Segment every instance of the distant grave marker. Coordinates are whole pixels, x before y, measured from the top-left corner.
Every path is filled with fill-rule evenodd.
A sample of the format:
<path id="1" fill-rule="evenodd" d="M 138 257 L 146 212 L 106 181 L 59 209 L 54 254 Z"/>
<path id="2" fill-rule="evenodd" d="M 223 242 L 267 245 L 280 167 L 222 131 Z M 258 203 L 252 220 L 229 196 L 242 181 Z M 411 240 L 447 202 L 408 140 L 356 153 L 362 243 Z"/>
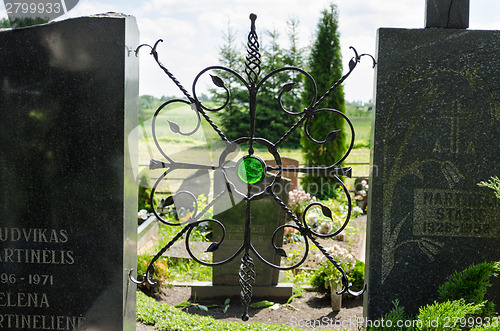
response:
<path id="1" fill-rule="evenodd" d="M 275 230 L 285 223 L 286 213 L 276 203 L 273 198 L 268 197 L 255 201 L 252 205 L 252 242 L 257 251 L 267 260 L 279 266 L 281 257 L 272 246 L 272 237 Z M 213 262 L 224 260 L 231 256 L 244 243 L 244 225 L 241 221 L 246 215 L 246 202 L 237 196 L 227 193 L 214 205 L 214 218 L 222 222 L 226 229 L 226 238 L 218 250 L 213 253 Z M 214 267 L 212 280 L 210 284 L 195 285 L 192 289 L 192 296 L 199 298 L 224 297 L 239 296 L 241 291 L 239 283 L 238 271 L 240 266 L 239 258 L 229 263 Z M 268 299 L 277 298 L 289 298 L 292 294 L 292 284 L 278 285 L 279 271 L 266 265 L 252 254 L 255 265 L 256 278 L 252 293 L 256 297 L 264 297 Z M 287 203 L 290 184 L 290 179 L 282 178 L 280 185 L 276 185 L 275 191 L 283 201 Z M 225 182 L 221 174 L 215 173 L 215 192 L 220 192 Z M 283 229 L 279 234 L 275 243 L 279 248 L 283 245 Z M 273 175 L 267 175 L 259 187 L 264 187 L 272 181 Z M 219 227 L 214 227 L 214 238 L 220 238 L 221 232 Z M 236 182 L 237 178 L 230 178 Z"/>

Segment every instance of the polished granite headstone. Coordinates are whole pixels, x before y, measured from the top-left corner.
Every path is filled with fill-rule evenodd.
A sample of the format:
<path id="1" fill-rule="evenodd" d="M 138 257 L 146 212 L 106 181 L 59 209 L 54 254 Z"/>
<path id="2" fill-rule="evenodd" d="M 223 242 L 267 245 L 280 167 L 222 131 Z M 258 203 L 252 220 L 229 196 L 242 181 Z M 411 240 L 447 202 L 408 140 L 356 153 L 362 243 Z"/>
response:
<path id="1" fill-rule="evenodd" d="M 431 303 L 437 299 L 438 288 L 449 275 L 474 263 L 500 260 L 500 203 L 491 190 L 476 186 L 480 182 L 500 174 L 500 67 L 500 31 L 478 31 L 443 29 L 379 29 L 378 34 L 375 113 L 368 213 L 367 273 L 368 291 L 365 295 L 365 315 L 372 320 L 386 313 L 393 307 L 392 302 L 397 299 L 409 314 L 416 314 L 420 306 Z M 500 281 L 496 278 L 486 297 L 500 303 Z"/>
<path id="2" fill-rule="evenodd" d="M 136 265 L 137 191 L 131 161 L 138 149 L 129 135 L 137 124 L 138 60 L 130 50 L 138 45 L 138 29 L 134 18 L 118 14 L 78 18 L 29 28 L 0 31 L 0 276 L 0 330 L 135 330 L 135 287 L 128 280 L 128 274 Z"/>

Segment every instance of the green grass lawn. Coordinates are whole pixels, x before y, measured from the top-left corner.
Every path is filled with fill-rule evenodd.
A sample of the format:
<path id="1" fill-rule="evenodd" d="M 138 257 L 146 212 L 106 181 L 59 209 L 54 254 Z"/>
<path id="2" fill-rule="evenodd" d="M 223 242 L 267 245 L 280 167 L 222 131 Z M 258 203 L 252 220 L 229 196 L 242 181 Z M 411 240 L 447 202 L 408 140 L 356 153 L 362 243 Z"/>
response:
<path id="1" fill-rule="evenodd" d="M 219 156 L 225 145 L 216 133 L 205 120 L 201 120 L 201 127 L 192 135 L 183 135 L 173 132 L 178 128 L 185 133 L 195 130 L 198 122 L 196 113 L 187 104 L 179 103 L 174 103 L 165 107 L 157 118 L 155 128 L 159 146 L 163 149 L 164 153 L 176 161 L 200 164 L 216 164 Z M 371 132 L 371 117 L 352 117 L 351 120 L 355 129 L 355 148 L 346 160 L 345 165 L 352 163 L 354 177 L 368 177 L 369 173 L 369 144 Z M 164 160 L 153 139 L 152 120 L 155 110 L 151 109 L 142 109 L 140 113 L 139 144 L 139 171 L 146 171 L 152 180 L 159 177 L 163 170 L 149 171 L 148 167 L 151 159 Z M 170 180 L 170 187 L 165 187 L 164 191 L 172 191 L 181 184 L 181 180 L 194 171 L 188 171 L 176 170 L 168 176 L 179 180 Z M 300 164 L 304 164 L 304 158 L 300 149 L 280 148 L 280 155 L 289 157 L 298 160 Z M 272 159 L 272 155 L 265 150 L 259 148 L 256 153 L 265 160 Z M 235 161 L 243 156 L 244 152 L 234 155 Z"/>
<path id="2" fill-rule="evenodd" d="M 369 141 L 371 136 L 371 127 L 372 121 L 371 117 L 361 117 L 357 118 L 351 118 L 355 131 L 356 139 L 356 141 L 364 140 L 365 141 Z"/>

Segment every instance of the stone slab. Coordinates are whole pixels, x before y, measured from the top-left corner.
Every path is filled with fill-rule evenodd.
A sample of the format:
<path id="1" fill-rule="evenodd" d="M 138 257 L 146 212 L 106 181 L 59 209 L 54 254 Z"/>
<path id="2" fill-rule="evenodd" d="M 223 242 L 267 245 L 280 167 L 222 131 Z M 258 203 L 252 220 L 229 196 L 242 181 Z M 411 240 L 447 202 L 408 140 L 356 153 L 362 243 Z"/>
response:
<path id="1" fill-rule="evenodd" d="M 212 282 L 197 282 L 191 284 L 191 298 L 204 299 L 219 298 L 240 297 L 241 289 L 239 285 L 213 285 Z M 280 283 L 273 286 L 254 286 L 252 289 L 252 296 L 254 302 L 256 299 L 279 300 L 288 300 L 293 294 L 293 283 Z"/>
<path id="2" fill-rule="evenodd" d="M 393 300 L 398 299 L 410 314 L 415 314 L 420 306 L 431 303 L 437 299 L 437 290 L 449 274 L 475 263 L 500 260 L 500 202 L 489 189 L 478 187 L 476 183 L 500 175 L 500 145 L 497 141 L 500 134 L 500 60 L 497 55 L 500 48 L 500 31 L 480 31 L 441 29 L 379 29 L 378 34 L 375 110 L 368 213 L 366 278 L 369 290 L 365 295 L 365 315 L 372 320 L 391 310 Z M 500 303 L 500 281 L 496 278 L 488 298 Z"/>
<path id="3" fill-rule="evenodd" d="M 469 27 L 470 0 L 426 0 L 426 9 L 425 28 L 444 28 L 465 29 Z"/>
<path id="4" fill-rule="evenodd" d="M 138 254 L 144 253 L 148 251 L 149 249 L 153 248 L 155 243 L 159 240 L 159 222 L 155 216 L 151 216 L 137 228 L 137 246 Z"/>
<path id="5" fill-rule="evenodd" d="M 260 255 L 268 261 L 276 265 L 280 265 L 281 258 L 273 247 L 272 237 L 275 230 L 285 223 L 286 213 L 272 197 L 268 196 L 251 202 L 251 213 L 252 217 L 251 230 L 251 236 L 252 244 Z M 238 201 L 238 195 L 226 193 L 214 204 L 214 218 L 223 223 L 226 230 L 226 237 L 218 250 L 213 253 L 213 261 L 217 262 L 225 260 L 232 256 L 244 244 L 244 233 L 246 214 L 246 201 Z M 239 285 L 238 275 L 243 253 L 241 253 L 235 259 L 227 263 L 213 268 L 213 284 L 218 285 Z M 250 255 L 254 262 L 256 275 L 255 285 L 268 286 L 278 284 L 279 270 L 268 266 L 251 252 Z M 288 201 L 288 194 L 291 180 L 282 177 L 280 183 L 275 185 L 275 192 L 286 205 Z M 215 192 L 220 192 L 224 181 L 220 173 L 215 173 Z M 256 187 L 256 192 L 267 186 L 275 177 L 271 174 L 267 174 L 265 180 Z M 281 247 L 283 243 L 283 230 L 279 230 L 275 240 L 276 247 Z M 221 231 L 220 227 L 214 227 L 214 238 L 221 239 Z M 234 183 L 238 183 L 238 179 L 230 178 Z M 244 187 L 239 190 L 244 191 Z"/>
<path id="6" fill-rule="evenodd" d="M 140 39 L 134 17 L 117 14 L 72 19 L 24 29 L 0 31 L 0 220 L 0 272 L 2 276 L 0 286 L 0 330 L 52 329 L 57 330 L 135 330 L 135 286 L 128 281 L 129 270 L 136 269 L 137 207 L 137 186 L 132 168 L 137 156 L 136 140 L 129 135 L 137 125 L 138 59 L 127 49 L 135 49 Z"/>
<path id="7" fill-rule="evenodd" d="M 289 187 L 290 191 L 292 191 L 296 189 L 299 189 L 298 182 L 298 172 L 282 171 L 282 176 L 291 180 L 290 189 Z M 282 166 L 284 168 L 299 168 L 299 161 L 295 159 L 289 157 L 283 156 L 282 158 L 281 156 Z M 277 165 L 275 159 L 270 159 L 272 160 L 265 160 L 266 165 L 276 167 Z M 270 172 L 275 174 L 278 172 L 276 171 L 275 171 Z"/>

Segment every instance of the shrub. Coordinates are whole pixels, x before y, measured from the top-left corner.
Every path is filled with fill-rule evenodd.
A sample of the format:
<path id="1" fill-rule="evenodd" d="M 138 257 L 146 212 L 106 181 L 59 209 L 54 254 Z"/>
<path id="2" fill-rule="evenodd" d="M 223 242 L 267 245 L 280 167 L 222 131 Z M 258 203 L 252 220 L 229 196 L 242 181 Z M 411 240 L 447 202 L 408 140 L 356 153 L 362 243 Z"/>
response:
<path id="1" fill-rule="evenodd" d="M 448 277 L 447 281 L 439 288 L 439 302 L 419 308 L 419 314 L 415 317 L 405 315 L 404 307 L 399 306 L 399 301 L 395 299 L 393 309 L 383 316 L 384 323 L 375 327 L 369 327 L 369 331 L 402 330 L 408 331 L 419 330 L 444 330 L 448 331 L 455 330 L 469 330 L 480 331 L 498 330 L 498 317 L 494 315 L 494 304 L 487 301 L 483 301 L 487 288 L 491 286 L 489 280 L 491 276 L 496 276 L 500 269 L 500 262 L 491 262 L 471 266 L 460 272 L 456 272 Z M 401 325 L 401 321 L 406 322 Z"/>
<path id="2" fill-rule="evenodd" d="M 147 282 L 138 285 L 138 289 L 150 296 L 158 294 L 163 283 L 167 281 L 169 277 L 169 269 L 167 264 L 165 260 L 159 259 L 155 264 L 155 272 L 151 280 L 156 284 L 152 285 Z M 143 254 L 137 256 L 137 276 L 141 281 L 144 274 L 145 275 L 150 262 L 152 258 L 149 254 Z"/>
<path id="3" fill-rule="evenodd" d="M 289 197 L 288 206 L 292 212 L 296 214 L 299 219 L 301 217 L 300 216 L 304 211 L 307 206 L 311 203 L 316 202 L 316 198 L 315 197 L 311 197 L 311 195 L 302 190 L 294 189 L 295 190 L 289 192 Z"/>
<path id="4" fill-rule="evenodd" d="M 483 182 L 478 183 L 478 186 L 485 187 L 489 188 L 495 191 L 495 193 L 496 197 L 500 199 L 500 180 L 497 176 L 493 176 L 490 180 L 486 182 L 482 181 Z"/>
<path id="5" fill-rule="evenodd" d="M 385 322 L 375 326 L 368 324 L 366 326 L 370 326 L 369 331 L 383 331 L 404 330 L 413 330 L 413 328 L 405 328 L 407 327 L 396 328 L 399 321 L 406 321 L 410 319 L 405 313 L 404 307 L 399 305 L 399 301 L 396 299 L 393 303 L 394 307 L 385 315 L 384 315 L 382 319 Z"/>
<path id="6" fill-rule="evenodd" d="M 359 291 L 364 288 L 365 284 L 364 280 L 365 270 L 365 263 L 359 260 L 357 260 L 353 270 L 352 271 L 348 276 L 349 276 L 349 281 L 352 283 L 353 287 L 352 285 L 353 290 L 358 291 Z"/>
<path id="7" fill-rule="evenodd" d="M 464 325 L 468 317 L 477 316 L 482 310 L 483 303 L 476 304 L 468 303 L 463 299 L 458 300 L 442 302 L 434 302 L 434 304 L 420 308 L 417 318 L 420 322 L 418 330 L 444 330 L 448 331 L 457 330 L 463 330 L 466 325 Z"/>
<path id="8" fill-rule="evenodd" d="M 151 206 L 150 199 L 151 190 L 150 187 L 150 179 L 149 177 L 145 172 L 141 177 L 139 184 L 138 193 L 138 210 L 147 210 L 148 212 L 152 212 L 153 208 L 153 206 Z M 157 202 L 152 202 L 155 203 Z"/>
<path id="9" fill-rule="evenodd" d="M 445 301 L 458 300 L 463 298 L 466 303 L 475 304 L 483 303 L 487 288 L 491 286 L 490 279 L 492 276 L 496 276 L 500 270 L 500 262 L 494 262 L 490 263 L 484 263 L 471 266 L 462 271 L 453 273 L 439 289 L 439 301 Z M 494 312 L 494 303 L 486 301 L 484 307 L 480 314 L 484 316 L 491 316 Z"/>

